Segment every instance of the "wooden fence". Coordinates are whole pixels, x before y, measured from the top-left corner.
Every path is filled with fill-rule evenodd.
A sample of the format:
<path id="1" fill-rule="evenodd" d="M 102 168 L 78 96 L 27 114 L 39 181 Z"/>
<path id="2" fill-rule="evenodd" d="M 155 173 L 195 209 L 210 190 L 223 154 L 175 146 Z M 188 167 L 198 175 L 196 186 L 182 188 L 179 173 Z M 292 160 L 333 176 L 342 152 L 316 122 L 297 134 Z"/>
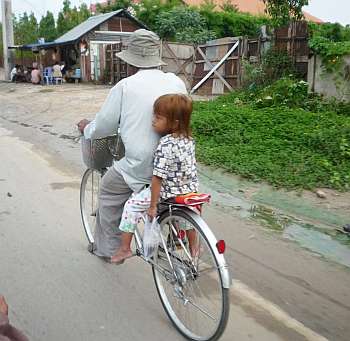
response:
<path id="1" fill-rule="evenodd" d="M 162 69 L 168 72 L 173 72 L 182 78 L 191 92 L 201 95 L 219 95 L 237 88 L 241 87 L 242 83 L 243 71 L 242 60 L 244 59 L 252 63 L 260 63 L 263 55 L 273 43 L 277 49 L 286 51 L 290 55 L 297 70 L 305 79 L 307 78 L 308 60 L 309 51 L 308 44 L 308 31 L 306 22 L 297 22 L 291 24 L 287 27 L 276 30 L 272 38 L 264 34 L 254 39 L 249 39 L 241 37 L 232 38 L 230 37 L 214 40 L 202 45 L 196 46 L 185 44 L 172 43 L 163 41 L 162 47 L 162 58 L 168 65 Z"/>
<path id="2" fill-rule="evenodd" d="M 305 21 L 298 21 L 300 22 L 295 22 L 286 27 L 276 30 L 274 36 L 274 43 L 275 47 L 281 50 L 286 51 L 292 59 L 296 69 L 304 78 L 306 81 L 307 77 L 308 67 L 308 62 L 310 51 L 308 44 L 308 23 Z"/>

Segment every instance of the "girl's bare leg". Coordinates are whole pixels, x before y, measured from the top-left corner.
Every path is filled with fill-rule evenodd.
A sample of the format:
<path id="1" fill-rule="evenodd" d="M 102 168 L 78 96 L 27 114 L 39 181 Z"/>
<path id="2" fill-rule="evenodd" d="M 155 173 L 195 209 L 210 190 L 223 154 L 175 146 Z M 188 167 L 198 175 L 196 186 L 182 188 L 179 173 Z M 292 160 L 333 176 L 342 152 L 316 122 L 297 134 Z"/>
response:
<path id="1" fill-rule="evenodd" d="M 199 256 L 200 250 L 199 244 L 199 240 L 196 232 L 195 229 L 189 229 L 191 230 L 187 230 L 186 233 L 188 239 L 190 252 L 191 256 L 194 257 Z"/>
<path id="2" fill-rule="evenodd" d="M 122 242 L 120 247 L 117 251 L 111 258 L 111 263 L 114 263 L 119 264 L 123 262 L 128 258 L 132 257 L 131 244 L 132 239 L 133 237 L 133 233 L 125 232 L 122 233 L 121 240 Z"/>

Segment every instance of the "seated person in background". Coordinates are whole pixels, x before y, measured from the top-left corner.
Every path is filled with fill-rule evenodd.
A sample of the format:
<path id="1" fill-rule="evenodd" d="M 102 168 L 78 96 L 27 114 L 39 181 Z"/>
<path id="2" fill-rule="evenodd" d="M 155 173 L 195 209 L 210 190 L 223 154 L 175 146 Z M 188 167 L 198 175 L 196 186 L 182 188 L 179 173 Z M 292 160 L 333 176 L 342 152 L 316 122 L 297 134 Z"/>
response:
<path id="1" fill-rule="evenodd" d="M 32 71 L 31 72 L 31 80 L 32 84 L 36 84 L 36 85 L 40 84 L 41 80 L 41 76 L 40 72 L 37 67 L 35 69 L 34 67 Z"/>
<path id="2" fill-rule="evenodd" d="M 16 82 L 17 80 L 17 74 L 20 67 L 18 64 L 16 64 L 11 71 L 10 75 L 10 79 L 12 82 Z"/>
<path id="3" fill-rule="evenodd" d="M 67 71 L 67 68 L 64 61 L 62 62 L 61 63 L 60 67 L 62 75 L 64 77 Z"/>
<path id="4" fill-rule="evenodd" d="M 0 295 L 0 341 L 28 341 L 28 338 L 18 330 L 14 327 L 10 325 L 8 317 L 8 306 L 6 302 L 4 297 Z"/>
<path id="5" fill-rule="evenodd" d="M 58 62 L 55 62 L 54 66 L 53 67 L 53 77 L 56 78 L 62 78 L 61 66 L 60 66 Z"/>

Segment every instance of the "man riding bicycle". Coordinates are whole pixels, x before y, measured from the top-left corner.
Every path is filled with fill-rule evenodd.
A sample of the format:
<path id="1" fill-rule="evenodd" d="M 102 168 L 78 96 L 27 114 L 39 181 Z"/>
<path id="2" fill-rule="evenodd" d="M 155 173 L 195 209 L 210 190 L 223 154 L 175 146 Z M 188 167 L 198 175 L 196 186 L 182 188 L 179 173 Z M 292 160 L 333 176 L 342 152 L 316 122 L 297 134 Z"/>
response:
<path id="1" fill-rule="evenodd" d="M 135 74 L 120 81 L 112 88 L 105 102 L 93 121 L 81 120 L 78 124 L 79 130 L 84 134 L 85 138 L 92 139 L 107 137 L 116 133 L 119 126 L 122 140 L 125 147 L 125 156 L 120 161 L 115 161 L 113 165 L 102 178 L 99 196 L 99 206 L 96 215 L 95 241 L 93 253 L 98 256 L 110 258 L 120 246 L 120 238 L 121 232 L 118 228 L 125 203 L 133 192 L 138 192 L 146 185 L 150 184 L 153 170 L 153 155 L 161 136 L 152 129 L 153 104 L 158 97 L 171 93 L 187 94 L 184 82 L 174 74 L 161 71 L 158 67 L 165 64 L 160 58 L 160 38 L 154 33 L 141 28 L 130 35 L 127 49 L 117 54 L 117 56 L 138 70 Z"/>

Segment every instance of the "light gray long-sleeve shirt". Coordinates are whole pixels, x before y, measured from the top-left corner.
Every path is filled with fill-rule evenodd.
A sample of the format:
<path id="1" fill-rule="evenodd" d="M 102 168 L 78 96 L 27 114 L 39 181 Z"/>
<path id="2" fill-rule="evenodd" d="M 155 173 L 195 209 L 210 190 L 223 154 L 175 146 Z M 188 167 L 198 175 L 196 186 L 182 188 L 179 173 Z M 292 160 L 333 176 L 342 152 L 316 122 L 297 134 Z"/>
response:
<path id="1" fill-rule="evenodd" d="M 115 168 L 123 177 L 128 186 L 134 191 L 138 191 L 151 181 L 153 166 L 153 158 L 154 152 L 157 147 L 160 137 L 152 128 L 153 105 L 156 99 L 162 95 L 173 93 L 181 93 L 186 94 L 187 92 L 184 82 L 173 73 L 165 73 L 162 71 L 154 69 L 148 70 L 140 70 L 134 75 L 124 79 L 117 83 L 111 90 L 105 102 L 93 121 L 85 128 L 84 133 L 85 138 L 100 138 L 116 134 L 120 120 L 120 129 L 121 137 L 125 147 L 125 157 L 113 164 Z"/>

